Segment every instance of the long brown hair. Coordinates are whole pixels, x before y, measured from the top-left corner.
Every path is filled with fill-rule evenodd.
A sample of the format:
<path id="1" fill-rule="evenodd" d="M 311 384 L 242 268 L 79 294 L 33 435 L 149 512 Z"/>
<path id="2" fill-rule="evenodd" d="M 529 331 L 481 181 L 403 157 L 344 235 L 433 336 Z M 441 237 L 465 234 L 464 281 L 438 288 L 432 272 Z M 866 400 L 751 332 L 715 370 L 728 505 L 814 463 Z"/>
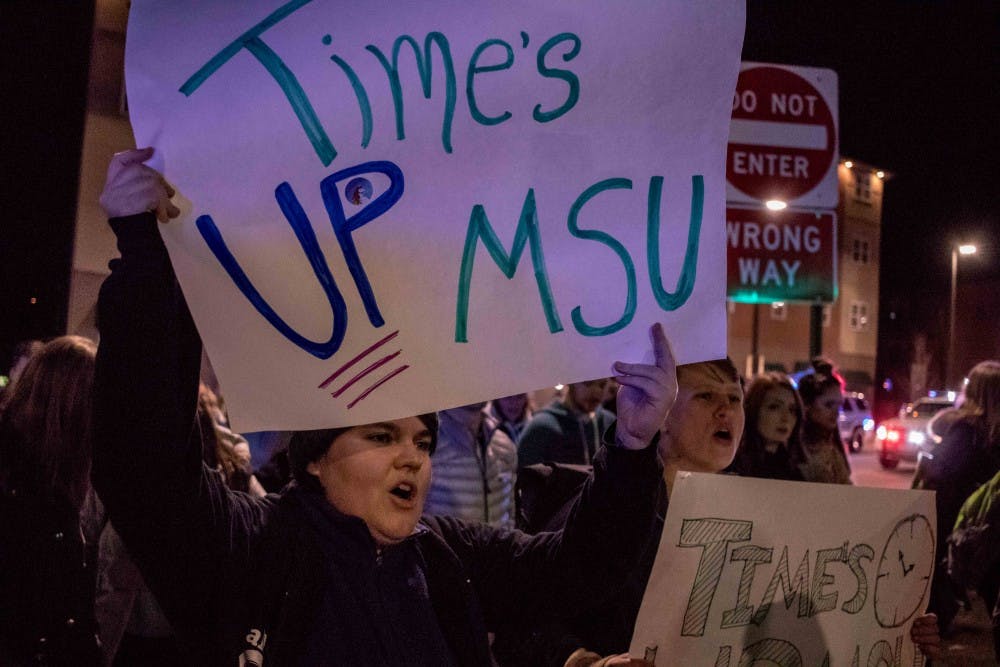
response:
<path id="1" fill-rule="evenodd" d="M 804 410 L 801 399 L 788 376 L 779 372 L 766 372 L 754 378 L 747 389 L 744 402 L 745 408 L 745 427 L 738 457 L 754 460 L 758 457 L 762 456 L 765 444 L 758 430 L 760 416 L 766 394 L 773 389 L 786 389 L 794 398 L 796 406 L 796 418 L 786 448 L 790 455 L 795 456 L 800 450 L 800 432 L 804 418 Z"/>
<path id="2" fill-rule="evenodd" d="M 42 492 L 64 495 L 78 509 L 90 488 L 92 394 L 96 349 L 94 341 L 78 336 L 63 336 L 47 343 L 31 359 L 13 386 L 2 417 L 4 431 L 11 428 L 16 434 L 16 443 L 5 443 L 4 448 L 15 447 L 19 450 L 3 452 L 4 456 L 20 461 Z"/>
<path id="3" fill-rule="evenodd" d="M 963 391 L 964 399 L 957 411 L 961 416 L 973 422 L 984 432 L 991 443 L 1000 443 L 1000 361 L 988 360 L 979 363 L 969 371 L 968 382 Z"/>
<path id="4" fill-rule="evenodd" d="M 203 461 L 212 469 L 219 473 L 226 485 L 235 490 L 248 491 L 252 471 L 249 448 L 244 452 L 237 451 L 230 440 L 222 436 L 221 427 L 218 421 L 223 415 L 218 396 L 204 384 L 200 384 L 197 417 L 203 446 L 202 455 Z"/>

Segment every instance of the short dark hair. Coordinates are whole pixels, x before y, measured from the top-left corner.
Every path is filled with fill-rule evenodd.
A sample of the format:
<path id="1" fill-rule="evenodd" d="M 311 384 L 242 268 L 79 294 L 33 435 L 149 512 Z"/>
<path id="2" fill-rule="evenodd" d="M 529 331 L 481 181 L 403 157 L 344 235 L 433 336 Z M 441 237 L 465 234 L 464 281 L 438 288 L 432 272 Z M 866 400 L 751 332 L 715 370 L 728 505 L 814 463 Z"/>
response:
<path id="1" fill-rule="evenodd" d="M 313 491 L 322 492 L 322 488 L 316 477 L 308 472 L 307 468 L 310 463 L 315 461 L 325 454 L 337 437 L 354 427 L 335 428 L 295 431 L 292 436 L 288 446 L 288 455 L 291 473 L 293 478 L 301 487 Z M 428 413 L 417 416 L 431 432 L 432 439 L 430 453 L 436 448 L 438 431 L 438 421 L 436 413 Z"/>

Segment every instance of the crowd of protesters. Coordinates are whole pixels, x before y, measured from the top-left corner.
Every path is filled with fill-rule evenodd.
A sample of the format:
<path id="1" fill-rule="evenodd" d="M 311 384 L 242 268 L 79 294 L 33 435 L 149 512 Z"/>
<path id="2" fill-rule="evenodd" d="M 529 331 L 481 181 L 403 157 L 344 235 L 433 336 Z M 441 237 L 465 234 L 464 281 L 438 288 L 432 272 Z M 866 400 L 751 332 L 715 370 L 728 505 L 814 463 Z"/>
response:
<path id="1" fill-rule="evenodd" d="M 662 326 L 650 328 L 654 364 L 615 363 L 615 377 L 570 385 L 550 405 L 535 409 L 527 394 L 363 426 L 296 432 L 255 476 L 246 441 L 230 430 L 218 398 L 199 382 L 201 344 L 156 226 L 178 215 L 170 186 L 146 164 L 152 148 L 116 155 L 102 197 L 121 251 L 98 299 L 101 346 L 75 335 L 30 345 L 0 407 L 0 664 L 481 665 L 643 665 L 627 653 L 642 595 L 651 572 L 675 477 L 681 471 L 734 474 L 783 480 L 851 484 L 850 460 L 836 427 L 845 384 L 829 361 L 818 359 L 797 384 L 781 373 L 763 373 L 746 385 L 728 358 L 676 367 Z M 972 369 L 962 402 L 948 418 L 924 485 L 937 491 L 940 568 L 951 589 L 975 588 L 1000 620 L 1000 366 L 986 361 Z M 931 658 L 941 654 L 937 616 L 918 616 L 910 637 Z M 947 620 L 948 610 L 936 596 L 931 606 Z"/>

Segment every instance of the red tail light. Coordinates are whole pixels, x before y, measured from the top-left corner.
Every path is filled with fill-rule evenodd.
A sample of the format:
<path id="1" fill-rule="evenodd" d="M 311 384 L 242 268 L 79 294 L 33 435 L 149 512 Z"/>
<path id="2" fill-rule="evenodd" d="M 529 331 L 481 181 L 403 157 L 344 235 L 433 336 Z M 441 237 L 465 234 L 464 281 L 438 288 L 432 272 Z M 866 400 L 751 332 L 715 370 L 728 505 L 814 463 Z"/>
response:
<path id="1" fill-rule="evenodd" d="M 877 437 L 882 443 L 883 449 L 890 450 L 898 449 L 904 438 L 904 431 L 893 427 L 879 426 L 877 430 Z"/>

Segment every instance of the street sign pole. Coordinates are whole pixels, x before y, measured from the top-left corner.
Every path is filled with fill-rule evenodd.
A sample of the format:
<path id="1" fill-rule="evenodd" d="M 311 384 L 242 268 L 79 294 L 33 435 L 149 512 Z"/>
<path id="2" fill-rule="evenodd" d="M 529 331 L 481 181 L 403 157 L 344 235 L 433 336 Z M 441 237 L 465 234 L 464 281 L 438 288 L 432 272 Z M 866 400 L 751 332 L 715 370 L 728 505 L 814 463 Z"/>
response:
<path id="1" fill-rule="evenodd" d="M 810 306 L 810 320 L 809 351 L 810 359 L 817 357 L 822 355 L 822 335 L 823 303 L 815 303 Z"/>
<path id="2" fill-rule="evenodd" d="M 744 63 L 736 85 L 727 154 L 727 295 L 733 301 L 754 304 L 750 356 L 754 372 L 759 365 L 759 303 L 809 303 L 809 356 L 822 355 L 823 306 L 837 299 L 836 210 L 838 203 L 838 109 L 837 76 L 832 70 L 761 63 Z"/>

